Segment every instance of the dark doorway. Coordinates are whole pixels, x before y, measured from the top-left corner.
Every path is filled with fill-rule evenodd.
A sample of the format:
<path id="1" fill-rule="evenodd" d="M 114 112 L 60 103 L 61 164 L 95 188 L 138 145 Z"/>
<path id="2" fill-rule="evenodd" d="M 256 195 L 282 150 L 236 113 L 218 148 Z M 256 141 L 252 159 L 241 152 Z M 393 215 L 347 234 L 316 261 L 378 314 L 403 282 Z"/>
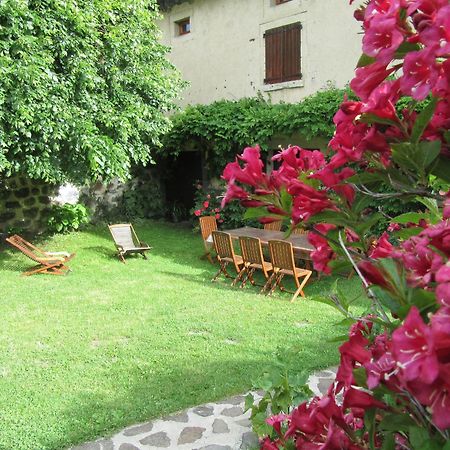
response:
<path id="1" fill-rule="evenodd" d="M 200 152 L 182 152 L 176 157 L 168 157 L 165 161 L 165 169 L 161 177 L 165 187 L 168 216 L 169 220 L 179 221 L 189 219 L 189 211 L 194 205 L 195 182 L 202 179 L 202 160 Z"/>

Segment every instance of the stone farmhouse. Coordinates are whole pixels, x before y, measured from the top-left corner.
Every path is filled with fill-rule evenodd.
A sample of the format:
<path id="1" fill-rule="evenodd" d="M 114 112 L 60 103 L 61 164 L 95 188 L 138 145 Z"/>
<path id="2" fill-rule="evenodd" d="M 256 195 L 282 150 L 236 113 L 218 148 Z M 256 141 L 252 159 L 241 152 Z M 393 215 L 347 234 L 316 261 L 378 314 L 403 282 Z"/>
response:
<path id="1" fill-rule="evenodd" d="M 181 105 L 201 103 L 207 104 L 220 99 L 234 100 L 259 95 L 270 96 L 273 102 L 295 102 L 324 88 L 330 83 L 342 88 L 350 80 L 360 53 L 360 24 L 355 21 L 348 0 L 192 0 L 188 1 L 159 0 L 164 16 L 160 23 L 163 42 L 172 48 L 170 58 L 191 84 L 185 91 Z"/>

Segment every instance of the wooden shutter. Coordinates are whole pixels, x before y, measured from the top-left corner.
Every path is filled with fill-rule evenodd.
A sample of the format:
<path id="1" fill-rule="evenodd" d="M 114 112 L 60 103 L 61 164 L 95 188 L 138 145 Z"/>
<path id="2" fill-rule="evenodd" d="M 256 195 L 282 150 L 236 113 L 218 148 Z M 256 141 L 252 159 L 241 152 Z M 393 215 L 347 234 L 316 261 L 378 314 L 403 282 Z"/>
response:
<path id="1" fill-rule="evenodd" d="M 301 23 L 295 23 L 289 25 L 268 30 L 264 33 L 265 43 L 266 71 L 266 76 L 264 82 L 268 84 L 276 83 L 301 79 Z"/>

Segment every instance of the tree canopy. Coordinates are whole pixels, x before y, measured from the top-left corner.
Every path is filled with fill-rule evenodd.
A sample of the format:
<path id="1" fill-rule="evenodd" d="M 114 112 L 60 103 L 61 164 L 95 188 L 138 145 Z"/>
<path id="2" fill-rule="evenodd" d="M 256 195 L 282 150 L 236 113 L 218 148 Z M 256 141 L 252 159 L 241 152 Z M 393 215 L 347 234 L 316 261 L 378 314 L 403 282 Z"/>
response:
<path id="1" fill-rule="evenodd" d="M 170 127 L 165 112 L 171 109 L 182 85 L 179 74 L 166 58 L 168 49 L 158 42 L 159 31 L 154 21 L 159 17 L 156 0 L 4 0 L 0 5 L 0 177 L 21 171 L 33 178 L 40 178 L 53 182 L 69 180 L 76 182 L 99 179 L 107 180 L 116 176 L 125 179 L 133 162 L 147 162 L 151 158 L 149 148 L 160 145 L 159 137 Z"/>

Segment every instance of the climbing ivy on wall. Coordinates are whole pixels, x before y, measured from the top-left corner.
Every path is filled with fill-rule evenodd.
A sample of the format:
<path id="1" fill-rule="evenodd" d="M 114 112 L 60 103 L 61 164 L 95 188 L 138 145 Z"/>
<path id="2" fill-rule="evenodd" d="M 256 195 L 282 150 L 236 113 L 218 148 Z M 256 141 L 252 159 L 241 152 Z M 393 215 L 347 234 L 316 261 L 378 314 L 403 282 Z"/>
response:
<path id="1" fill-rule="evenodd" d="M 161 152 L 176 155 L 185 150 L 199 150 L 205 153 L 208 163 L 210 176 L 217 176 L 221 171 L 226 163 L 245 147 L 250 145 L 259 144 L 264 152 L 268 150 L 270 140 L 279 135 L 289 136 L 295 133 L 299 133 L 307 140 L 319 137 L 330 139 L 333 133 L 333 126 L 332 119 L 347 91 L 334 88 L 330 88 L 313 95 L 296 104 L 273 104 L 260 97 L 256 98 L 246 98 L 236 101 L 221 100 L 208 105 L 188 106 L 185 110 L 176 114 L 172 118 L 173 127 L 164 137 Z"/>

